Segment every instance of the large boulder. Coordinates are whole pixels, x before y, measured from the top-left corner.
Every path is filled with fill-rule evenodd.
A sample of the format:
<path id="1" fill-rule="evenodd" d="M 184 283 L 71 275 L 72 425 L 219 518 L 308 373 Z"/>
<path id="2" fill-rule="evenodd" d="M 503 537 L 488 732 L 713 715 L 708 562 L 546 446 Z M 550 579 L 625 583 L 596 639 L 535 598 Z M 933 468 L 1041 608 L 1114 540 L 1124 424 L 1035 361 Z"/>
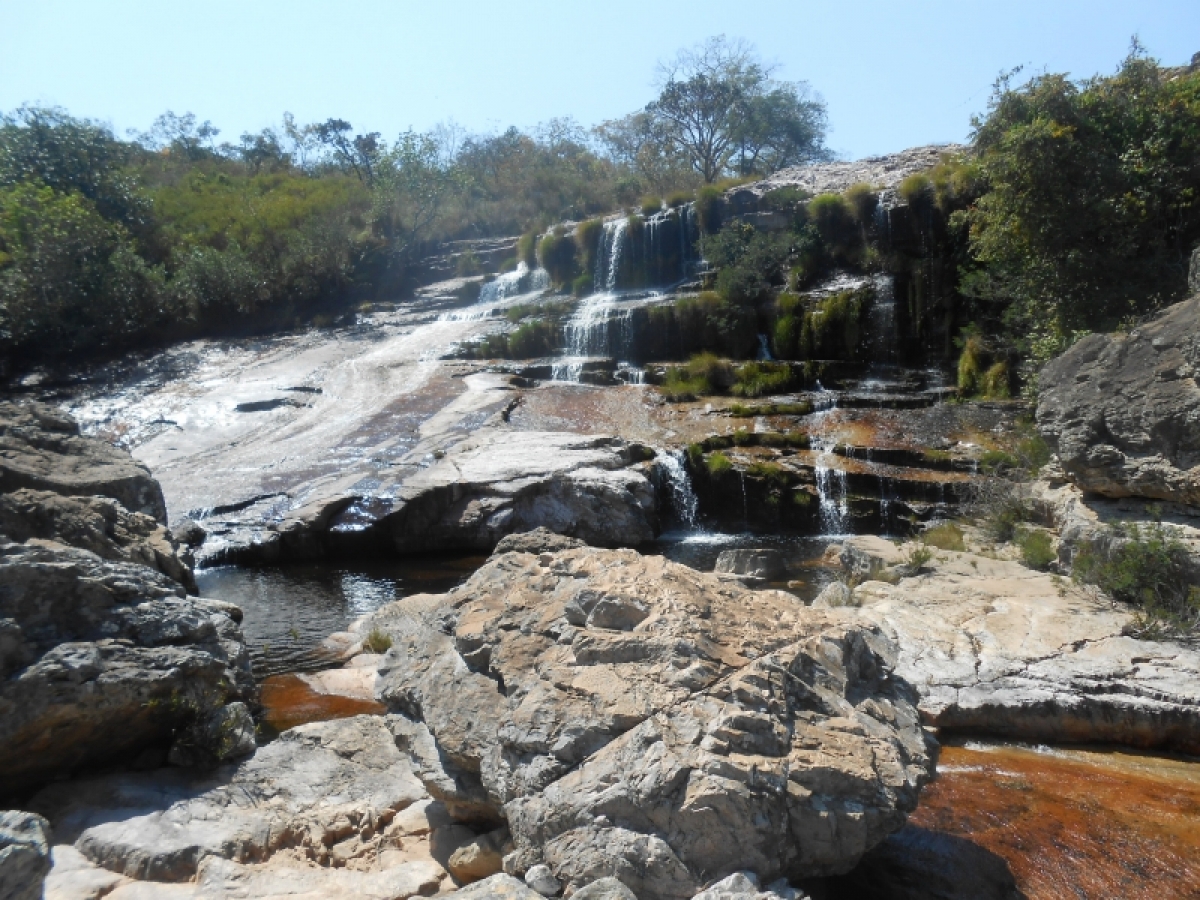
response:
<path id="1" fill-rule="evenodd" d="M 377 695 L 394 709 L 424 720 L 445 759 L 463 773 L 474 773 L 484 795 L 508 821 L 516 850 L 505 858 L 506 871 L 519 875 L 546 864 L 568 892 L 608 875 L 618 878 L 643 900 L 692 897 L 709 880 L 750 867 L 766 880 L 844 873 L 869 849 L 901 826 L 933 768 L 934 746 L 918 723 L 913 690 L 890 672 L 894 649 L 878 630 L 806 608 L 789 593 L 747 590 L 738 584 L 634 551 L 576 548 L 553 555 L 513 552 L 495 556 L 462 586 L 445 595 L 408 597 L 380 609 L 364 627 L 385 629 L 395 642 L 381 665 Z"/>
<path id="2" fill-rule="evenodd" d="M 83 766 L 134 761 L 143 750 L 183 738 L 193 759 L 245 752 L 244 715 L 226 713 L 226 704 L 253 694 L 247 653 L 231 605 L 187 596 L 181 584 L 143 565 L 102 559 L 91 552 L 49 544 L 0 542 L 0 795 L 27 793 L 45 781 Z M 203 741 L 215 715 L 225 726 L 221 735 L 239 738 L 213 746 Z"/>
<path id="3" fill-rule="evenodd" d="M 1200 506 L 1200 295 L 1166 309 L 1162 315 L 1126 334 L 1091 335 L 1045 366 L 1039 378 L 1038 428 L 1056 452 L 1066 475 L 1083 490 L 1116 498 L 1131 496 Z"/>
<path id="4" fill-rule="evenodd" d="M 904 578 L 895 584 L 868 580 L 853 590 L 853 607 L 836 611 L 848 622 L 871 622 L 900 647 L 896 672 L 920 692 L 920 710 L 926 722 L 941 729 L 1047 743 L 1112 743 L 1154 750 L 1200 754 L 1200 653 L 1192 646 L 1133 638 L 1127 634 L 1134 615 L 1093 592 L 1011 560 L 940 550 L 921 576 Z M 884 564 L 896 557 L 898 549 L 880 537 L 860 536 L 848 540 L 842 557 Z"/>
<path id="5" fill-rule="evenodd" d="M 0 494 L 24 488 L 80 497 L 99 496 L 112 498 L 132 512 L 144 513 L 165 525 L 166 507 L 161 488 L 144 465 L 137 462 L 127 453 L 102 441 L 82 436 L 75 421 L 58 410 L 43 404 L 0 401 Z"/>

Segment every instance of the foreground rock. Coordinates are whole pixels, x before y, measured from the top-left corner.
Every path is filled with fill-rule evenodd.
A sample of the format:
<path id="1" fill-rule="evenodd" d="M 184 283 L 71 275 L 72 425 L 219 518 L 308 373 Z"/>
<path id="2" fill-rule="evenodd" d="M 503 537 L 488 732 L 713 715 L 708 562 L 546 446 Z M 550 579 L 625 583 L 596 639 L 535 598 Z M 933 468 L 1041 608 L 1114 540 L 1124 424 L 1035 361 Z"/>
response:
<path id="1" fill-rule="evenodd" d="M 189 760 L 235 755 L 253 748 L 252 725 L 247 744 L 245 709 L 238 702 L 232 714 L 225 705 L 253 694 L 247 654 L 230 605 L 187 596 L 180 584 L 144 566 L 104 560 L 90 552 L 54 545 L 29 545 L 0 541 L 0 748 L 0 795 L 31 791 L 41 782 L 84 766 L 135 761 L 142 750 L 176 743 L 177 757 Z M 208 743 L 208 729 L 220 727 L 218 745 Z"/>
<path id="2" fill-rule="evenodd" d="M 16 404 L 11 402 L 0 402 L 0 492 L 8 493 L 23 488 L 76 497 L 102 496 L 116 500 L 129 511 L 149 515 L 160 523 L 166 523 L 166 508 L 161 489 L 145 466 L 135 461 L 129 454 L 101 441 L 81 436 L 76 422 L 56 409 L 39 403 Z"/>
<path id="3" fill-rule="evenodd" d="M 900 646 L 896 672 L 919 690 L 921 714 L 928 724 L 955 731 L 980 733 L 1038 742 L 1108 742 L 1143 748 L 1200 754 L 1200 652 L 1180 644 L 1139 640 L 1125 635 L 1133 615 L 1095 594 L 1012 561 L 941 550 L 921 576 L 904 578 L 896 584 L 868 580 L 853 590 L 854 609 L 838 610 L 848 621 L 872 622 Z M 846 541 L 842 556 L 847 566 L 862 573 L 901 563 L 904 553 L 882 538 L 863 536 Z"/>
<path id="4" fill-rule="evenodd" d="M 568 892 L 613 875 L 644 900 L 691 897 L 714 878 L 751 868 L 766 881 L 845 872 L 869 849 L 903 824 L 933 766 L 933 746 L 918 724 L 912 690 L 889 671 L 893 650 L 878 630 L 804 608 L 788 593 L 752 590 L 637 552 L 576 548 L 553 555 L 513 552 L 496 556 L 455 592 L 406 598 L 381 609 L 363 627 L 387 630 L 394 642 L 381 667 L 378 695 L 393 708 L 424 719 L 444 760 L 459 770 L 454 782 L 425 775 L 435 796 L 488 808 L 507 819 L 516 849 L 504 859 L 506 872 L 521 876 L 544 864 Z"/>
<path id="5" fill-rule="evenodd" d="M 401 717 L 363 716 L 296 727 L 246 761 L 202 776 L 177 770 L 117 776 L 49 787 L 32 802 L 56 825 L 55 867 L 48 881 L 47 897 L 74 900 L 84 896 L 213 898 L 316 897 L 375 898 L 394 900 L 429 895 L 454 886 L 446 867 L 456 853 L 478 839 L 475 833 L 452 819 L 445 805 L 432 799 L 413 772 L 420 767 L 420 750 L 409 749 L 425 730 Z"/>
<path id="6" fill-rule="evenodd" d="M 1200 299 L 1199 295 L 1169 308 L 1161 316 L 1125 335 L 1090 335 L 1045 367 L 1039 377 L 1038 427 L 1057 453 L 1064 471 L 1080 489 L 1116 498 L 1133 496 L 1200 506 Z"/>

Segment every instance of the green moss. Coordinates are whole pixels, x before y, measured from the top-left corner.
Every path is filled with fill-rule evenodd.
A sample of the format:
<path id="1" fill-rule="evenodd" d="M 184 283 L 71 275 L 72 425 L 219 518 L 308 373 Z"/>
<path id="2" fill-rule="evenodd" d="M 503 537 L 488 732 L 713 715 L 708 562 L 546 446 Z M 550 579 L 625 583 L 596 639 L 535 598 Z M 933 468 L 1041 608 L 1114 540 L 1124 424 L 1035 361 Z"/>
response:
<path id="1" fill-rule="evenodd" d="M 735 382 L 732 388 L 734 394 L 744 397 L 757 397 L 787 392 L 794 384 L 792 368 L 788 364 L 763 362 L 750 362 L 737 367 L 734 373 Z"/>
<path id="2" fill-rule="evenodd" d="M 757 435 L 743 427 L 736 430 L 732 436 L 733 444 L 739 447 L 751 446 L 757 443 Z"/>
<path id="3" fill-rule="evenodd" d="M 733 466 L 732 462 L 727 455 L 719 451 L 708 454 L 705 460 L 706 468 L 710 476 L 718 477 L 732 470 Z"/>

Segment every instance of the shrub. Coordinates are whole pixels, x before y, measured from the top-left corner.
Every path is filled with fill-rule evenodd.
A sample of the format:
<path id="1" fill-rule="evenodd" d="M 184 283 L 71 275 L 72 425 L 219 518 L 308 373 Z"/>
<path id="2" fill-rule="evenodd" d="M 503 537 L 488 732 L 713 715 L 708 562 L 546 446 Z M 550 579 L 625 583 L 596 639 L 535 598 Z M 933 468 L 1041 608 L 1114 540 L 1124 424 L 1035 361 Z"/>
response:
<path id="1" fill-rule="evenodd" d="M 736 418 L 745 418 L 761 416 L 782 415 L 798 416 L 812 414 L 813 406 L 810 401 L 800 401 L 792 403 L 744 404 L 735 402 L 729 406 L 729 413 Z"/>
<path id="2" fill-rule="evenodd" d="M 667 207 L 672 209 L 677 208 L 691 202 L 694 196 L 693 192 L 689 191 L 675 191 L 667 196 L 665 202 Z"/>
<path id="3" fill-rule="evenodd" d="M 640 205 L 640 210 L 643 216 L 648 217 L 652 216 L 660 212 L 663 207 L 663 202 L 661 198 L 656 196 L 647 196 L 642 199 Z"/>
<path id="4" fill-rule="evenodd" d="M 536 268 L 537 264 L 537 231 L 530 231 L 521 235 L 517 244 L 517 257 L 518 261 L 523 261 L 531 269 Z"/>
<path id="5" fill-rule="evenodd" d="M 467 250 L 458 256 L 455 266 L 456 275 L 460 277 L 465 277 L 478 275 L 482 273 L 483 269 L 482 264 L 477 255 L 471 250 Z"/>
<path id="6" fill-rule="evenodd" d="M 1046 571 L 1057 558 L 1054 551 L 1050 535 L 1045 530 L 1021 528 L 1016 531 L 1014 542 L 1020 551 L 1022 563 L 1028 567 L 1040 571 Z"/>
<path id="7" fill-rule="evenodd" d="M 898 192 L 901 198 L 911 207 L 915 209 L 927 209 L 933 201 L 933 185 L 929 177 L 923 173 L 916 173 L 905 178 L 898 187 Z"/>
<path id="8" fill-rule="evenodd" d="M 506 273 L 514 271 L 518 265 L 518 261 L 517 257 L 511 257 L 502 261 L 499 266 L 498 271 L 501 273 Z"/>
<path id="9" fill-rule="evenodd" d="M 547 271 L 554 285 L 562 286 L 571 283 L 578 273 L 578 248 L 572 235 L 568 235 L 561 227 L 546 234 L 542 239 L 537 252 L 543 266 Z"/>
<path id="10" fill-rule="evenodd" d="M 705 459 L 706 469 L 711 476 L 718 477 L 733 469 L 733 465 L 729 457 L 720 451 L 716 451 L 709 454 Z"/>
<path id="11" fill-rule="evenodd" d="M 927 546 L 919 543 L 913 545 L 906 555 L 901 565 L 908 575 L 917 575 L 923 567 L 933 559 L 933 551 Z"/>
<path id="12" fill-rule="evenodd" d="M 596 259 L 600 241 L 603 234 L 603 221 L 597 217 L 580 223 L 576 229 L 575 238 L 579 251 L 582 270 L 586 274 L 594 272 Z"/>
<path id="13" fill-rule="evenodd" d="M 734 374 L 735 380 L 732 390 L 736 395 L 746 397 L 757 397 L 786 392 L 792 385 L 794 380 L 791 366 L 779 363 L 759 362 L 750 362 L 737 367 Z"/>
<path id="14" fill-rule="evenodd" d="M 508 355 L 516 360 L 550 355 L 554 349 L 556 333 L 553 326 L 542 320 L 535 320 L 521 325 L 508 336 Z"/>
<path id="15" fill-rule="evenodd" d="M 744 427 L 735 430 L 732 437 L 734 446 L 742 447 L 752 445 L 757 443 L 757 435 Z"/>
<path id="16" fill-rule="evenodd" d="M 766 481 L 771 487 L 787 487 L 794 479 L 794 475 L 775 462 L 759 461 L 750 465 L 747 470 L 748 476 Z"/>
<path id="17" fill-rule="evenodd" d="M 1151 637 L 1175 634 L 1191 635 L 1200 630 L 1200 589 L 1187 583 L 1187 549 L 1173 529 L 1158 522 L 1144 528 L 1133 525 L 1119 530 L 1110 541 L 1085 545 L 1075 554 L 1072 576 L 1076 581 L 1095 585 L 1114 599 L 1138 608 L 1137 627 L 1144 636 Z"/>
<path id="18" fill-rule="evenodd" d="M 393 641 L 390 635 L 380 629 L 376 628 L 371 630 L 363 641 L 363 645 L 364 649 L 371 653 L 381 654 L 386 652 L 392 647 Z"/>
<path id="19" fill-rule="evenodd" d="M 693 399 L 697 397 L 716 393 L 728 387 L 732 380 L 732 371 L 728 362 L 711 353 L 702 353 L 695 356 L 684 366 L 676 366 L 668 369 L 665 383 L 660 390 L 670 400 Z"/>
<path id="20" fill-rule="evenodd" d="M 586 271 L 573 279 L 571 289 L 572 295 L 576 297 L 583 297 L 591 293 L 593 289 L 593 276 Z"/>
<path id="21" fill-rule="evenodd" d="M 1008 364 L 1004 361 L 999 361 L 991 365 L 984 374 L 982 380 L 983 396 L 988 399 L 1007 399 L 1011 396 L 1010 387 L 1010 376 Z"/>
<path id="22" fill-rule="evenodd" d="M 715 234 L 721 227 L 723 207 L 723 198 L 722 191 L 713 185 L 704 185 L 697 193 L 695 203 L 695 211 L 697 215 L 701 231 L 707 235 Z"/>
<path id="23" fill-rule="evenodd" d="M 926 529 L 921 534 L 921 539 L 925 544 L 942 550 L 964 552 L 966 548 L 963 530 L 955 524 L 950 522 L 945 522 Z"/>
<path id="24" fill-rule="evenodd" d="M 835 254 L 844 258 L 852 254 L 861 244 L 861 231 L 857 224 L 853 209 L 842 195 L 831 193 L 816 196 L 808 205 L 808 218 L 815 226 L 822 240 Z"/>
<path id="25" fill-rule="evenodd" d="M 862 227 L 866 227 L 872 223 L 878 204 L 878 196 L 869 184 L 862 183 L 854 185 L 847 189 L 843 196 L 847 206 Z"/>

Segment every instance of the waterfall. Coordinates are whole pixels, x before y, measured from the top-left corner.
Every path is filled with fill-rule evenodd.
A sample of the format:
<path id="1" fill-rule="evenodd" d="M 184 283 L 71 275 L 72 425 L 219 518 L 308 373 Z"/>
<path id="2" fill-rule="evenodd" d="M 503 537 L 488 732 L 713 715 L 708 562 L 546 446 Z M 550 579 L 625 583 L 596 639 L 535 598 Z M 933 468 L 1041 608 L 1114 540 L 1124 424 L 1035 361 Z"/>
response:
<path id="1" fill-rule="evenodd" d="M 767 334 L 759 333 L 758 336 L 759 348 L 757 358 L 760 361 L 773 361 L 774 359 L 769 348 L 769 340 Z"/>
<path id="2" fill-rule="evenodd" d="M 698 523 L 699 503 L 698 498 L 693 489 L 690 477 L 685 464 L 683 451 L 676 450 L 669 452 L 659 452 L 658 459 L 665 476 L 672 510 L 680 522 L 688 529 L 695 529 Z"/>
<path id="3" fill-rule="evenodd" d="M 892 276 L 884 274 L 874 277 L 873 282 L 875 295 L 870 310 L 869 319 L 871 358 L 872 364 L 891 364 L 896 362 L 896 327 L 894 281 Z"/>
<path id="4" fill-rule="evenodd" d="M 618 277 L 623 255 L 626 234 L 628 230 L 628 219 L 621 218 L 604 222 L 602 235 L 598 245 L 594 276 L 594 286 L 596 293 L 610 293 L 616 290 Z"/>
<path id="5" fill-rule="evenodd" d="M 848 480 L 845 470 L 834 466 L 837 457 L 833 452 L 837 443 L 832 439 L 814 434 L 811 438 L 811 447 L 816 453 L 814 461 L 814 472 L 819 502 L 819 522 L 821 533 L 825 535 L 846 534 L 849 526 Z M 822 422 L 827 416 L 827 412 L 817 412 L 812 419 L 813 431 L 818 430 Z"/>
<path id="6" fill-rule="evenodd" d="M 502 274 L 482 286 L 477 304 L 492 304 L 522 294 L 546 290 L 549 286 L 549 275 L 542 267 L 532 270 L 522 260 L 514 271 Z"/>

